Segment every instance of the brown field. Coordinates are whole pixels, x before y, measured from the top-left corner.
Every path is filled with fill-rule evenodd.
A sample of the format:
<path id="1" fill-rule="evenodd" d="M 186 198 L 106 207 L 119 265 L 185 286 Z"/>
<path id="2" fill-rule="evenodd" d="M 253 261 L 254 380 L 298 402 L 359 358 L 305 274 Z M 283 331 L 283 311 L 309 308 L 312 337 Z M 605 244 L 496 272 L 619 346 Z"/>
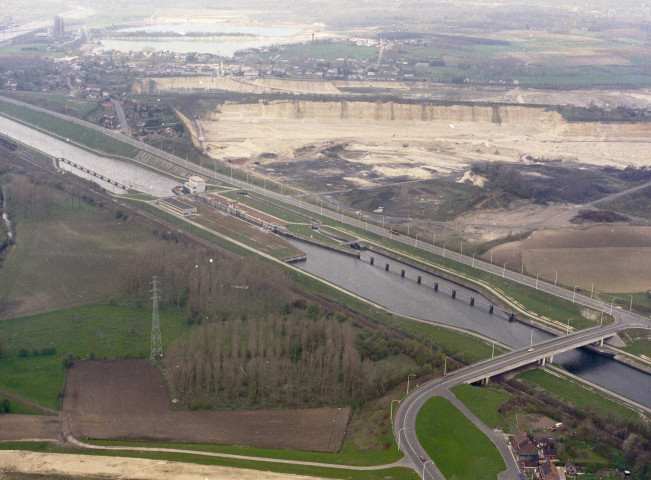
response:
<path id="1" fill-rule="evenodd" d="M 228 444 L 273 448 L 320 451 L 337 451 L 341 448 L 350 409 L 261 410 L 253 411 L 174 411 L 171 406 L 162 375 L 146 360 L 111 360 L 107 361 L 78 361 L 71 368 L 66 385 L 63 408 L 70 417 L 71 430 L 74 436 L 104 439 L 123 439 Z"/>
<path id="2" fill-rule="evenodd" d="M 501 245 L 492 249 L 493 263 L 500 265 L 507 261 L 510 269 L 520 270 L 524 259 L 524 271 L 531 275 L 540 274 L 541 279 L 554 282 L 556 270 L 559 284 L 573 287 L 578 285 L 578 289 L 590 293 L 593 281 L 595 291 L 615 293 L 642 292 L 651 289 L 651 280 L 648 273 L 651 268 L 651 227 L 619 226 L 597 226 L 582 230 L 551 230 L 534 232 L 530 237 L 524 240 Z M 490 259 L 490 251 L 482 257 Z"/>
<path id="3" fill-rule="evenodd" d="M 57 440 L 59 437 L 59 428 L 60 420 L 58 416 L 4 414 L 0 416 L 0 442 L 6 441 L 29 440 Z"/>

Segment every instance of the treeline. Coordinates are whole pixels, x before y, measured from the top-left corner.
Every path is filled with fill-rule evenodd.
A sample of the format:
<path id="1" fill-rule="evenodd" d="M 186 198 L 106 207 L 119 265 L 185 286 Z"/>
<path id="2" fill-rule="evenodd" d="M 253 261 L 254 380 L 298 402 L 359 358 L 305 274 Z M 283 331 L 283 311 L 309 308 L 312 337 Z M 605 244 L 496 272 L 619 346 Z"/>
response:
<path id="1" fill-rule="evenodd" d="M 278 314 L 270 317 L 242 318 L 203 324 L 195 328 L 190 335 L 174 342 L 166 351 L 165 370 L 172 396 L 191 408 L 211 407 L 224 408 L 277 407 L 313 407 L 325 405 L 340 405 L 357 404 L 372 397 L 374 393 L 372 361 L 363 361 L 356 347 L 354 330 L 352 326 L 320 314 L 314 318 L 308 313 L 300 311 L 284 316 Z"/>
<path id="2" fill-rule="evenodd" d="M 294 295 L 282 269 L 254 258 L 243 259 L 216 249 L 208 249 L 191 244 L 177 243 L 178 239 L 166 231 L 157 234 L 171 240 L 153 248 L 125 267 L 121 275 L 124 294 L 140 307 L 146 306 L 153 274 L 158 275 L 160 283 L 160 304 L 164 307 L 184 308 L 187 324 L 201 324 L 204 320 L 226 319 L 243 315 L 255 316 L 264 315 L 277 310 Z"/>
<path id="3" fill-rule="evenodd" d="M 571 107 L 559 107 L 559 111 L 565 121 L 572 122 L 642 122 L 651 122 L 651 115 L 646 111 L 628 107 L 620 106 L 614 109 L 606 109 L 594 106 L 584 107 L 573 106 Z"/>

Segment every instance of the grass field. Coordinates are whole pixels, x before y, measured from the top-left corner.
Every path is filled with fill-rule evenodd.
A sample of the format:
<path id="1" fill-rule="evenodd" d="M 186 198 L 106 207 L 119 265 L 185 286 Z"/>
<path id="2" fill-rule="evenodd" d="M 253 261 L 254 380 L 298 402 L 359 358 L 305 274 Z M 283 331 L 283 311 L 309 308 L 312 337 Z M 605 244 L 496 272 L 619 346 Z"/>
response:
<path id="1" fill-rule="evenodd" d="M 326 61 L 333 61 L 339 58 L 361 60 L 365 60 L 377 56 L 377 49 L 374 47 L 361 46 L 333 43 L 306 43 L 302 44 L 291 45 L 282 47 L 281 51 L 272 51 L 260 54 L 262 58 L 273 58 L 277 56 L 281 59 L 288 59 L 305 58 L 322 59 Z"/>
<path id="2" fill-rule="evenodd" d="M 43 43 L 29 43 L 31 44 L 9 45 L 0 46 L 0 56 L 42 56 L 55 58 L 64 56 L 64 52 L 51 51 L 47 49 L 47 44 Z"/>
<path id="3" fill-rule="evenodd" d="M 264 212 L 277 218 L 288 222 L 299 223 L 305 223 L 307 219 L 298 215 L 293 214 L 282 209 L 257 200 L 247 195 L 241 195 L 231 192 L 229 193 L 222 194 L 224 197 L 232 199 L 238 202 Z"/>
<path id="4" fill-rule="evenodd" d="M 137 148 L 93 130 L 52 116 L 23 107 L 17 106 L 0 100 L 0 113 L 17 119 L 44 130 L 62 138 L 70 139 L 70 141 L 86 147 L 94 151 L 100 152 L 111 155 L 134 159 L 139 150 Z"/>
<path id="5" fill-rule="evenodd" d="M 147 358 L 149 354 L 151 329 L 151 311 L 114 305 L 93 305 L 0 322 L 0 337 L 4 352 L 0 362 L 0 385 L 45 407 L 59 409 L 59 394 L 62 388 L 65 374 L 63 359 L 68 354 L 81 358 Z M 181 311 L 160 310 L 160 322 L 164 348 L 186 330 Z M 57 351 L 52 355 L 33 355 L 35 349 L 39 351 L 44 348 L 53 348 Z"/>
<path id="6" fill-rule="evenodd" d="M 4 92 L 6 96 L 47 109 L 81 118 L 86 118 L 89 114 L 97 109 L 99 105 L 97 101 L 93 101 L 74 98 L 65 95 L 49 94 L 33 92 Z"/>
<path id="7" fill-rule="evenodd" d="M 622 349 L 635 355 L 643 355 L 651 359 L 651 331 L 647 329 L 628 329 L 618 334 L 624 339 L 628 346 L 623 348 Z"/>
<path id="8" fill-rule="evenodd" d="M 541 369 L 534 369 L 519 374 L 518 377 L 528 382 L 539 386 L 577 407 L 586 410 L 595 411 L 606 417 L 612 416 L 625 419 L 632 419 L 640 417 L 637 413 L 595 392 L 586 386 L 564 377 L 549 372 Z"/>
<path id="9" fill-rule="evenodd" d="M 12 414 L 33 415 L 43 415 L 43 411 L 38 411 L 25 406 L 12 400 L 9 400 L 9 404 L 10 408 L 8 413 Z M 0 403 L 8 398 L 0 394 Z"/>
<path id="10" fill-rule="evenodd" d="M 130 222 L 119 221 L 111 213 L 66 196 L 55 190 L 51 190 L 54 200 L 50 216 L 31 215 L 26 218 L 20 208 L 15 213 L 17 237 L 15 244 L 0 270 L 0 318 L 5 319 L 108 300 L 119 288 L 119 273 L 137 255 L 162 242 L 148 231 Z"/>
<path id="11" fill-rule="evenodd" d="M 302 224 L 292 224 L 287 227 L 290 231 L 304 236 L 313 238 L 320 241 L 330 244 L 339 244 L 339 242 L 321 233 L 317 230 L 312 229 L 310 225 Z"/>
<path id="12" fill-rule="evenodd" d="M 460 412 L 446 399 L 439 397 L 433 397 L 426 402 L 418 414 L 416 424 L 416 433 L 421 444 L 443 474 L 447 478 L 459 480 L 481 480 L 496 479 L 498 473 L 506 469 L 504 462 L 495 445 Z"/>
<path id="13" fill-rule="evenodd" d="M 488 426 L 492 427 L 496 426 L 504 428 L 507 424 L 498 411 L 499 407 L 511 396 L 505 391 L 473 386 L 464 384 L 452 388 L 452 392 L 476 415 Z"/>

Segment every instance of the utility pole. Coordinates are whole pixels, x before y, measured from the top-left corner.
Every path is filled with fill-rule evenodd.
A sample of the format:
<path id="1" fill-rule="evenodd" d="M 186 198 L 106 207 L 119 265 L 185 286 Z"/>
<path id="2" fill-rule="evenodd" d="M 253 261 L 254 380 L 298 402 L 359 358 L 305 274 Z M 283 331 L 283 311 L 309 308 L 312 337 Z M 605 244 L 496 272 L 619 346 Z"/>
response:
<path id="1" fill-rule="evenodd" d="M 154 361 L 163 359 L 162 341 L 160 329 L 158 307 L 158 296 L 159 292 L 158 285 L 158 277 L 154 276 L 151 283 L 152 287 L 151 291 L 153 304 L 152 313 L 152 322 L 151 345 L 150 360 Z"/>

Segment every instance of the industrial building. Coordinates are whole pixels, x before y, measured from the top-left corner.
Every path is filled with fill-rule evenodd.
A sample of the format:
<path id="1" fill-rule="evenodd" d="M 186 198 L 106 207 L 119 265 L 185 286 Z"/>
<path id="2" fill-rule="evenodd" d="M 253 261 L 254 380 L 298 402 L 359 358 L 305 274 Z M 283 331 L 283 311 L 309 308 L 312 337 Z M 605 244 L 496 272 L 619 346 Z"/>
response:
<path id="1" fill-rule="evenodd" d="M 197 214 L 197 208 L 191 205 L 185 203 L 173 198 L 169 198 L 165 199 L 162 199 L 158 202 L 159 206 L 177 215 L 188 216 L 193 216 Z"/>
<path id="2" fill-rule="evenodd" d="M 190 176 L 187 181 L 184 185 L 187 190 L 191 193 L 200 193 L 205 191 L 205 180 L 198 176 Z"/>

